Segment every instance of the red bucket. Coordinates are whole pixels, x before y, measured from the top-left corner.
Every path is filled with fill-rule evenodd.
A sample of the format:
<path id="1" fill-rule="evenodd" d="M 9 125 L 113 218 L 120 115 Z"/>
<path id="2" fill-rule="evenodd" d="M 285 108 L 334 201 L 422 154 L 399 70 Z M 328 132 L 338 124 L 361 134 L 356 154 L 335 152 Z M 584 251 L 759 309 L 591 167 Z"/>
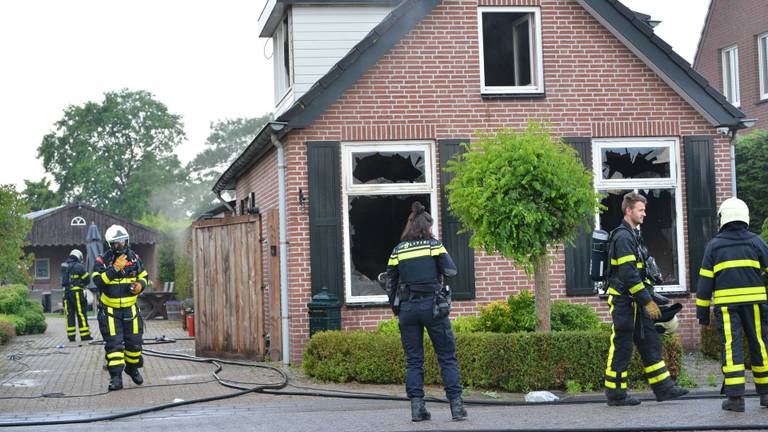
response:
<path id="1" fill-rule="evenodd" d="M 186 316 L 187 322 L 188 333 L 190 337 L 191 337 L 195 336 L 194 325 L 194 314 L 190 314 Z"/>

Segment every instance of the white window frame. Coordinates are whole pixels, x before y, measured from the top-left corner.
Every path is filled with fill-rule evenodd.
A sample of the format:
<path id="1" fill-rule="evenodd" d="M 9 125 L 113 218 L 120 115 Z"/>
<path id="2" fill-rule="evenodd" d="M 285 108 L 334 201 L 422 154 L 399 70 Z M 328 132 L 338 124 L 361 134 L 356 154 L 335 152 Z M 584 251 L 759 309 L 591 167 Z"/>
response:
<path id="1" fill-rule="evenodd" d="M 764 100 L 768 99 L 768 83 L 765 82 L 768 80 L 768 32 L 757 36 L 758 68 L 759 72 L 758 74 L 760 94 L 760 100 Z"/>
<path id="2" fill-rule="evenodd" d="M 35 280 L 50 280 L 51 273 L 50 268 L 50 259 L 46 258 L 39 258 L 34 260 L 34 276 Z M 44 278 L 42 277 L 38 277 L 37 268 L 38 270 L 38 262 L 44 262 L 47 269 L 48 277 Z"/>
<path id="3" fill-rule="evenodd" d="M 279 104 L 292 89 L 295 78 L 293 71 L 294 58 L 293 53 L 292 19 L 290 14 L 281 20 L 273 35 L 274 84 L 275 88 L 275 104 Z M 282 76 L 286 72 L 284 66 L 285 62 L 283 48 L 286 36 L 288 39 L 289 48 L 288 59 L 288 82 L 284 84 Z"/>
<path id="4" fill-rule="evenodd" d="M 481 92 L 483 94 L 538 94 L 544 92 L 543 57 L 542 38 L 541 13 L 540 7 L 510 7 L 503 6 L 499 7 L 477 7 L 479 52 Z M 529 45 L 529 49 L 533 54 L 533 61 L 531 65 L 531 76 L 533 81 L 533 85 L 519 86 L 486 86 L 484 68 L 483 23 L 482 18 L 484 13 L 493 13 L 495 12 L 520 13 L 531 13 L 533 16 L 533 20 L 528 22 L 534 24 L 534 30 L 530 32 Z M 518 63 L 516 60 L 515 64 L 516 70 L 518 67 Z M 516 72 L 516 79 L 520 75 Z"/>
<path id="5" fill-rule="evenodd" d="M 594 179 L 594 186 L 597 191 L 623 189 L 641 190 L 652 189 L 673 189 L 675 196 L 676 230 L 678 276 L 679 284 L 660 285 L 656 287 L 658 292 L 678 293 L 687 291 L 684 239 L 685 232 L 683 222 L 682 190 L 680 170 L 680 151 L 678 138 L 672 137 L 652 137 L 650 138 L 597 138 L 592 140 L 592 151 Z M 665 147 L 669 148 L 670 166 L 670 178 L 633 179 L 602 179 L 602 151 L 607 148 L 615 148 L 620 149 L 644 147 Z M 600 216 L 598 213 L 595 217 L 595 228 L 600 229 Z"/>
<path id="6" fill-rule="evenodd" d="M 343 224 L 342 229 L 343 241 L 345 298 L 347 304 L 387 303 L 387 295 L 353 296 L 351 284 L 351 252 L 349 230 L 349 196 L 373 195 L 430 194 L 430 206 L 429 210 L 435 221 L 432 227 L 433 234 L 437 235 L 438 196 L 435 181 L 436 175 L 435 156 L 435 142 L 420 140 L 418 141 L 387 141 L 365 142 L 342 142 L 342 206 Z M 364 184 L 353 184 L 353 153 L 371 151 L 389 152 L 404 151 L 424 151 L 425 182 L 416 184 L 406 183 Z M 386 263 L 381 263 L 383 272 Z"/>
<path id="7" fill-rule="evenodd" d="M 85 226 L 86 224 L 86 222 L 84 218 L 80 216 L 75 216 L 71 221 L 70 225 L 73 226 Z"/>
<path id="8" fill-rule="evenodd" d="M 728 100 L 733 105 L 736 107 L 740 107 L 740 91 L 739 87 L 740 83 L 739 74 L 739 66 L 738 45 L 732 45 L 721 50 L 722 75 L 723 83 L 723 94 L 728 98 L 727 90 L 729 82 L 733 90 L 732 100 Z M 726 55 L 731 52 L 730 61 L 726 61 Z M 728 74 L 728 65 L 732 73 L 730 77 Z"/>

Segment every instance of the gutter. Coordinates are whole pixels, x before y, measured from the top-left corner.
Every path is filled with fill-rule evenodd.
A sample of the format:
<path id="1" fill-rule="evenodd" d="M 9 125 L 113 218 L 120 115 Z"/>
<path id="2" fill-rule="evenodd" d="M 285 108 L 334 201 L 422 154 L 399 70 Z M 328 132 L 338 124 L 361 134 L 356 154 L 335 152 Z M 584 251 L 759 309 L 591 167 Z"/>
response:
<path id="1" fill-rule="evenodd" d="M 286 182 L 286 174 L 285 153 L 284 146 L 275 133 L 270 134 L 270 140 L 277 150 L 278 188 L 279 214 L 279 237 L 280 259 L 280 282 L 282 349 L 283 364 L 290 365 L 289 315 L 288 300 L 288 270 L 287 243 Z"/>

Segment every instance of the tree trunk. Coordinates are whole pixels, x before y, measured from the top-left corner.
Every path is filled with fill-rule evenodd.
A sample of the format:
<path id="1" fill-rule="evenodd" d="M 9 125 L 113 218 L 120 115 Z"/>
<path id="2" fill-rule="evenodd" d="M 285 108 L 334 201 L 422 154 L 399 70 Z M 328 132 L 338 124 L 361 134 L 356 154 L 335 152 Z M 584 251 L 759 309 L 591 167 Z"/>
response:
<path id="1" fill-rule="evenodd" d="M 551 315 L 551 297 L 549 281 L 549 260 L 547 254 L 534 259 L 535 306 L 537 319 L 538 323 L 537 327 L 537 331 L 542 332 L 547 332 L 551 331 L 551 325 L 550 321 Z"/>

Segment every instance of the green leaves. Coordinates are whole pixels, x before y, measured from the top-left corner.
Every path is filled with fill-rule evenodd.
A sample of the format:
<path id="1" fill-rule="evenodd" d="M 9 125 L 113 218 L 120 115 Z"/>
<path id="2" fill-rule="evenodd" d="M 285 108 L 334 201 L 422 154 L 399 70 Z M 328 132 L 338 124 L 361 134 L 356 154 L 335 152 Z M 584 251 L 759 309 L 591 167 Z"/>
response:
<path id="1" fill-rule="evenodd" d="M 26 284 L 32 281 L 28 272 L 32 264 L 32 255 L 24 253 L 23 248 L 32 226 L 32 221 L 23 217 L 29 210 L 28 206 L 21 198 L 14 185 L 0 185 L 0 234 L 0 281 L 6 283 L 13 283 Z"/>
<path id="2" fill-rule="evenodd" d="M 768 130 L 757 130 L 752 133 L 739 138 L 736 145 L 736 169 L 738 197 L 746 202 L 750 210 L 750 229 L 758 233 L 768 217 L 768 201 L 766 197 L 768 193 Z"/>

